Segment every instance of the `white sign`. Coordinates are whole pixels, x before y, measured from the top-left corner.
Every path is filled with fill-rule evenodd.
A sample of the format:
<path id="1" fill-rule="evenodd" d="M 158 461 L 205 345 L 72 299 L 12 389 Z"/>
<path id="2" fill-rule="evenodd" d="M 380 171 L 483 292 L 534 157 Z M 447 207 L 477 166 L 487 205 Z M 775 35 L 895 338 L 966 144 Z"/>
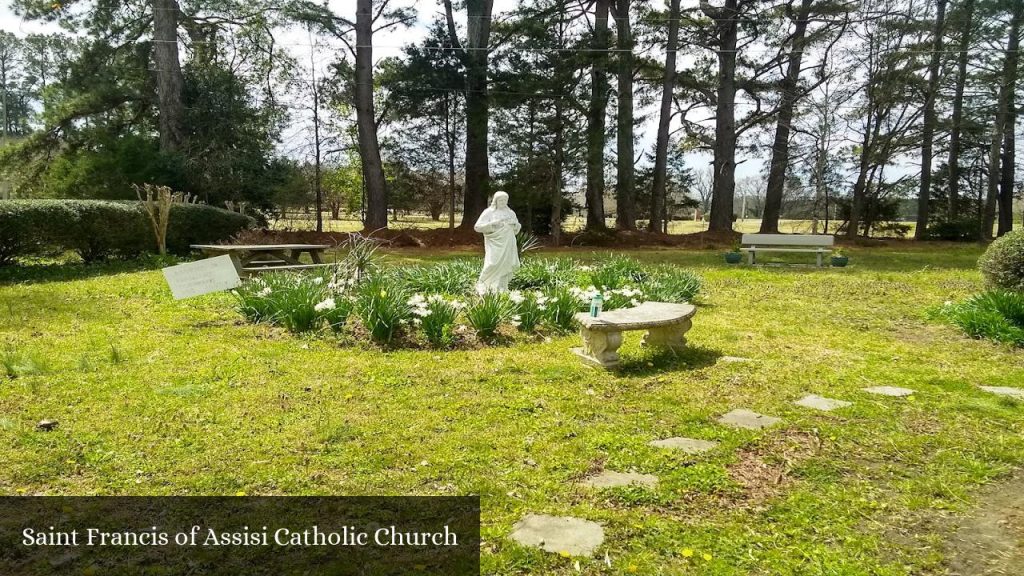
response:
<path id="1" fill-rule="evenodd" d="M 225 255 L 174 266 L 163 269 L 163 273 L 175 299 L 178 300 L 224 290 L 228 290 L 239 286 L 241 282 L 231 256 Z"/>

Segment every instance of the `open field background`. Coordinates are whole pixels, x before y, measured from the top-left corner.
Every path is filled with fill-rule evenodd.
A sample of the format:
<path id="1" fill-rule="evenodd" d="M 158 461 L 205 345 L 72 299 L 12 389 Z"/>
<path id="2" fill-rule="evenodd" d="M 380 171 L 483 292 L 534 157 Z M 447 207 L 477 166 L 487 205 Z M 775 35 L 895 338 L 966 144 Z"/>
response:
<path id="1" fill-rule="evenodd" d="M 113 263 L 101 266 L 31 266 L 0 271 L 0 344 L 6 372 L 0 379 L 0 494 L 481 494 L 483 501 L 483 563 L 487 574 L 941 574 L 953 553 L 948 540 L 955 516 L 972 508 L 983 484 L 1001 481 L 1024 462 L 1024 403 L 981 392 L 977 385 L 1018 386 L 1024 381 L 1022 352 L 965 338 L 953 328 L 925 320 L 925 309 L 979 290 L 978 246 L 904 247 L 849 250 L 850 268 L 727 267 L 713 251 L 644 250 L 629 253 L 640 259 L 690 267 L 707 281 L 686 352 L 678 357 L 641 350 L 638 333 L 627 334 L 622 372 L 609 374 L 582 366 L 569 350 L 579 336 L 521 337 L 512 345 L 462 351 L 382 350 L 361 342 L 295 337 L 274 329 L 242 323 L 227 293 L 174 303 L 154 262 Z M 604 523 L 607 539 L 596 558 L 576 560 L 520 548 L 507 538 L 513 524 L 526 513 L 572 515 Z M 580 478 L 605 468 L 656 474 L 659 488 L 594 491 L 581 487 Z M 716 425 L 715 417 L 737 407 L 784 418 L 783 425 L 758 433 Z M 720 449 L 697 457 L 668 453 L 647 444 L 670 435 L 720 440 Z M 854 402 L 854 406 L 832 413 L 816 413 L 791 404 L 808 392 Z M 404 265 L 474 254 L 394 251 L 386 261 Z M 872 397 L 859 389 L 879 385 L 904 386 L 918 391 L 908 399 Z M 560 252 L 545 257 L 600 258 L 603 252 Z M 33 429 L 43 417 L 61 421 L 50 434 Z M 746 357 L 749 362 L 724 362 L 722 356 Z"/>
<path id="2" fill-rule="evenodd" d="M 435 229 L 448 227 L 447 215 L 436 221 L 427 216 L 416 214 L 408 214 L 392 220 L 389 226 L 396 229 Z M 315 230 L 315 221 L 312 214 L 290 214 L 289 217 L 271 222 L 272 229 L 285 230 Z M 351 232 L 363 230 L 363 225 L 357 215 L 344 215 L 335 221 L 325 214 L 323 222 L 324 232 Z M 703 221 L 677 220 L 669 223 L 669 234 L 686 234 L 707 231 L 708 223 Z M 808 234 L 812 232 L 812 222 L 808 220 L 780 220 L 780 232 Z M 761 220 L 749 218 L 735 221 L 733 230 L 743 233 L 752 233 L 760 230 Z M 564 226 L 565 231 L 574 232 L 582 230 L 586 221 L 577 215 L 567 219 Z M 900 222 L 910 227 L 907 236 L 912 238 L 916 227 L 915 222 Z M 605 221 L 610 229 L 615 227 L 615 222 L 612 217 Z M 831 221 L 829 232 L 834 233 L 836 223 Z M 461 221 L 461 215 L 456 214 L 456 227 Z M 1021 222 L 1019 218 L 1015 221 L 1015 227 L 1021 227 Z M 819 233 L 824 233 L 822 229 L 825 223 L 821 222 L 819 226 Z"/>

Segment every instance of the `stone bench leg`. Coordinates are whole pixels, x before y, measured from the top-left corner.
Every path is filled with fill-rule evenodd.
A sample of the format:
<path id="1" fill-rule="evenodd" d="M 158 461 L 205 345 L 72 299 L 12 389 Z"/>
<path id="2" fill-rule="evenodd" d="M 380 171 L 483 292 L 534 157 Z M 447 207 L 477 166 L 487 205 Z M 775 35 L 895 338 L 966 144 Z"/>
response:
<path id="1" fill-rule="evenodd" d="M 619 356 L 617 351 L 622 343 L 622 332 L 606 332 L 589 330 L 583 327 L 581 334 L 583 341 L 583 348 L 574 349 L 575 353 L 581 357 L 586 363 L 605 368 L 613 368 L 619 364 Z"/>
<path id="2" fill-rule="evenodd" d="M 675 351 L 682 351 L 686 343 L 685 334 L 693 324 L 688 318 L 686 321 L 677 324 L 650 329 L 645 336 L 641 345 L 653 347 L 666 348 Z"/>

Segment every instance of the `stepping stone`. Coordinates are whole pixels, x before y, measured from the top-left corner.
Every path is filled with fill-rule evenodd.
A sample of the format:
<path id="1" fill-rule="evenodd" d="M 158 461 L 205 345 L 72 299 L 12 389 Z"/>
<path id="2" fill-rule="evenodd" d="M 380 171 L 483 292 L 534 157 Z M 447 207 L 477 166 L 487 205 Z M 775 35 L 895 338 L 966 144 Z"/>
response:
<path id="1" fill-rule="evenodd" d="M 665 448 L 679 450 L 688 454 L 699 454 L 713 449 L 718 446 L 719 442 L 681 437 L 674 437 L 665 439 L 652 441 L 649 445 L 660 448 Z"/>
<path id="2" fill-rule="evenodd" d="M 873 394 L 894 397 L 904 397 L 909 396 L 915 393 L 915 391 L 910 389 L 898 387 L 886 386 L 873 387 L 863 388 L 862 390 Z"/>
<path id="3" fill-rule="evenodd" d="M 719 423 L 734 427 L 755 430 L 763 429 L 779 423 L 781 419 L 774 417 L 764 415 L 745 409 L 737 409 L 721 416 L 718 420 Z"/>
<path id="4" fill-rule="evenodd" d="M 730 363 L 737 363 L 748 362 L 751 360 L 743 357 L 729 356 L 723 356 L 719 358 L 720 361 Z"/>
<path id="5" fill-rule="evenodd" d="M 840 408 L 851 406 L 851 402 L 828 398 L 811 394 L 793 403 L 803 407 L 824 411 L 831 411 Z"/>
<path id="6" fill-rule="evenodd" d="M 583 484 L 589 487 L 596 488 L 608 488 L 634 485 L 653 488 L 658 484 L 658 477 L 648 474 L 642 474 L 630 472 L 625 473 L 607 470 L 599 474 L 584 479 Z"/>
<path id="7" fill-rule="evenodd" d="M 1024 388 L 1001 387 L 985 386 L 980 386 L 981 389 L 991 393 L 1003 396 L 1006 396 L 1019 399 L 1024 400 Z"/>
<path id="8" fill-rule="evenodd" d="M 574 556 L 592 556 L 595 550 L 604 542 L 604 531 L 602 526 L 594 522 L 577 518 L 528 514 L 513 526 L 512 539 L 525 546 L 537 547 L 549 552 Z"/>

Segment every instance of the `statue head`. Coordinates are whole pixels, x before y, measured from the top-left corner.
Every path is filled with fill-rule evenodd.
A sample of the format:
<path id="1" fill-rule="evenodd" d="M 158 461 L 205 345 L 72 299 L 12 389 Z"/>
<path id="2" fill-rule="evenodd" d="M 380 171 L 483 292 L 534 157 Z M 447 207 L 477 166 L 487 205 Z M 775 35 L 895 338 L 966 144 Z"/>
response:
<path id="1" fill-rule="evenodd" d="M 508 207 L 509 195 L 503 191 L 499 191 L 494 194 L 492 201 L 492 206 L 499 209 Z"/>

